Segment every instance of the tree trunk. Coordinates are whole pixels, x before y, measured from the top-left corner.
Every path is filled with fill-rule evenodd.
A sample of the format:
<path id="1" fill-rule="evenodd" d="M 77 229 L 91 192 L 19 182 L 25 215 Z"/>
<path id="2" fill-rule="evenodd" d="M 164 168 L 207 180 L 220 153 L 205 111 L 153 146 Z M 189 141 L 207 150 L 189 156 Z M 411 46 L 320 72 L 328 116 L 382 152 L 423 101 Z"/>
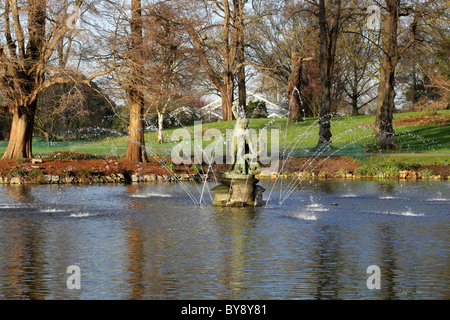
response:
<path id="1" fill-rule="evenodd" d="M 163 130 L 163 126 L 164 114 L 160 112 L 158 112 L 158 143 L 160 144 L 164 143 Z"/>
<path id="2" fill-rule="evenodd" d="M 289 102 L 289 123 L 297 122 L 301 116 L 302 104 L 303 106 L 301 95 L 301 85 L 302 63 L 302 58 L 299 57 L 298 53 L 294 53 L 291 58 L 292 70 L 289 80 L 287 92 L 287 98 Z"/>
<path id="3" fill-rule="evenodd" d="M 383 57 L 380 75 L 380 81 L 378 89 L 378 100 L 374 136 L 378 138 L 378 147 L 382 149 L 390 149 L 395 148 L 394 141 L 395 134 L 392 122 L 393 119 L 395 91 L 395 69 L 400 57 L 399 55 L 397 39 L 398 27 L 398 0 L 386 0 L 387 10 L 386 16 L 383 27 L 382 41 L 383 53 Z"/>
<path id="4" fill-rule="evenodd" d="M 246 93 L 246 82 L 245 67 L 243 64 L 245 62 L 244 31 L 244 1 L 240 0 L 235 0 L 235 22 L 237 31 L 237 45 L 236 62 L 238 65 L 242 63 L 242 66 L 238 68 L 237 75 L 238 88 L 239 104 L 242 108 L 242 110 L 246 110 L 246 102 L 247 98 Z"/>
<path id="5" fill-rule="evenodd" d="M 13 118 L 12 122 L 9 142 L 2 159 L 13 159 L 32 158 L 32 139 L 35 115 L 36 107 L 37 104 L 35 100 L 31 105 L 25 107 L 17 108 L 13 114 Z"/>
<path id="6" fill-rule="evenodd" d="M 395 132 L 394 131 L 392 122 L 393 118 L 393 112 L 395 107 L 394 102 L 395 95 L 394 83 L 395 67 L 391 65 L 387 60 L 383 64 L 380 76 L 380 82 L 378 90 L 378 103 L 376 117 L 376 124 L 374 132 L 374 135 L 378 137 L 378 147 L 382 149 L 391 149 L 395 148 L 394 141 Z"/>
<path id="7" fill-rule="evenodd" d="M 133 90 L 130 94 L 130 112 L 129 135 L 126 156 L 126 160 L 134 162 L 147 162 L 148 160 L 145 146 L 144 125 L 144 115 L 143 98 L 141 94 Z"/>
<path id="8" fill-rule="evenodd" d="M 321 98 L 321 102 L 319 124 L 319 140 L 317 146 L 319 148 L 325 145 L 331 146 L 331 87 L 338 36 L 339 34 L 339 28 L 341 4 L 340 0 L 336 0 L 335 7 L 334 17 L 331 22 L 331 23 L 327 21 L 327 13 L 324 0 L 320 0 L 318 17 L 320 33 L 320 62 Z"/>
<path id="9" fill-rule="evenodd" d="M 358 100 L 358 93 L 356 91 L 358 90 L 352 90 L 351 102 L 352 110 L 352 115 L 355 116 L 359 115 Z"/>
<path id="10" fill-rule="evenodd" d="M 239 104 L 243 109 L 244 110 L 246 110 L 246 102 L 247 98 L 246 91 L 245 67 L 243 66 L 241 67 L 240 67 L 237 73 L 238 84 Z M 240 49 L 239 51 L 238 49 L 238 61 L 244 61 L 244 54 L 243 49 L 242 47 L 242 54 Z"/>
<path id="11" fill-rule="evenodd" d="M 126 160 L 136 162 L 147 162 L 148 160 L 145 145 L 144 130 L 145 126 L 144 119 L 144 98 L 142 93 L 139 89 L 131 88 L 128 92 L 130 107 L 129 135 L 126 156 Z M 141 83 L 142 79 L 142 74 L 139 68 L 144 63 L 142 55 L 143 31 L 141 12 L 141 0 L 131 0 L 131 15 L 132 17 L 130 22 L 132 46 L 131 49 L 131 59 L 134 65 L 130 80 L 131 86 Z"/>
<path id="12" fill-rule="evenodd" d="M 37 102 L 34 96 L 38 87 L 42 82 L 44 78 L 42 63 L 42 51 L 44 50 L 46 18 L 46 12 L 47 4 L 45 0 L 35 1 L 28 1 L 28 41 L 26 42 L 22 27 L 20 23 L 18 8 L 16 2 L 13 10 L 11 10 L 15 27 L 18 46 L 17 51 L 14 42 L 11 38 L 11 34 L 8 26 L 6 31 L 7 41 L 10 51 L 10 56 L 8 60 L 3 60 L 2 63 L 9 63 L 5 70 L 9 69 L 7 78 L 5 78 L 0 69 L 0 77 L 3 86 L 6 84 L 6 90 L 14 91 L 17 99 L 20 103 L 9 110 L 13 115 L 10 137 L 8 145 L 2 159 L 19 159 L 32 157 L 32 140 Z M 14 6 L 9 6 L 13 2 L 9 1 L 5 15 L 8 15 L 7 21 L 9 21 L 10 8 Z M 3 54 L 3 47 L 0 52 Z M 15 86 L 11 86 L 14 82 Z"/>
<path id="13" fill-rule="evenodd" d="M 319 139 L 317 147 L 320 147 L 324 145 L 331 145 L 331 136 L 332 138 L 331 129 L 331 112 L 330 114 L 331 107 L 330 88 L 326 86 L 322 88 L 321 103 L 320 111 L 319 126 Z"/>
<path id="14" fill-rule="evenodd" d="M 223 121 L 229 121 L 233 120 L 232 106 L 234 101 L 233 88 L 234 90 L 234 82 L 232 78 L 232 75 L 230 75 L 225 78 L 225 83 L 221 91 L 222 108 L 223 114 Z"/>

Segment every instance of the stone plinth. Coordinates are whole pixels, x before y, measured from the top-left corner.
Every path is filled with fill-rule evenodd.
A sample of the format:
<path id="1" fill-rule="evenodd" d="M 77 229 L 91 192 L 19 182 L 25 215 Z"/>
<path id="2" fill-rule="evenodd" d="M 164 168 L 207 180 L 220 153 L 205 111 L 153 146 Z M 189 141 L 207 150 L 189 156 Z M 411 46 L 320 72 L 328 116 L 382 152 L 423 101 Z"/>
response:
<path id="1" fill-rule="evenodd" d="M 213 206 L 228 206 L 233 207 L 256 206 L 260 206 L 264 205 L 262 198 L 262 193 L 266 190 L 258 185 L 259 180 L 252 175 L 225 174 L 223 178 L 218 181 L 222 183 L 211 190 L 214 194 L 214 199 L 212 203 Z"/>

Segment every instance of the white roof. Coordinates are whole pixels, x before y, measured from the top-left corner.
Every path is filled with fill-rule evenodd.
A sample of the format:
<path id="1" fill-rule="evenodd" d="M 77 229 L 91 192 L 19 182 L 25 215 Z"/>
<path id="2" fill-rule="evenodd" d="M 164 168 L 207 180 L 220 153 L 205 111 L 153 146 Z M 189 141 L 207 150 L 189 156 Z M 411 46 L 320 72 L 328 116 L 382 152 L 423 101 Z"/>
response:
<path id="1" fill-rule="evenodd" d="M 193 109 L 187 106 L 182 106 L 176 109 L 171 112 L 170 113 L 171 116 L 177 116 L 181 114 L 182 113 L 192 114 L 193 113 L 198 114 L 200 113 L 196 110 L 193 110 Z"/>
<path id="2" fill-rule="evenodd" d="M 283 118 L 288 117 L 289 111 L 275 103 L 272 102 L 260 96 L 250 92 L 247 92 L 247 103 L 254 101 L 261 101 L 265 102 L 268 113 L 268 118 Z M 221 119 L 223 118 L 222 109 L 222 103 L 221 98 L 213 102 L 200 109 L 200 113 L 204 116 L 209 115 Z"/>

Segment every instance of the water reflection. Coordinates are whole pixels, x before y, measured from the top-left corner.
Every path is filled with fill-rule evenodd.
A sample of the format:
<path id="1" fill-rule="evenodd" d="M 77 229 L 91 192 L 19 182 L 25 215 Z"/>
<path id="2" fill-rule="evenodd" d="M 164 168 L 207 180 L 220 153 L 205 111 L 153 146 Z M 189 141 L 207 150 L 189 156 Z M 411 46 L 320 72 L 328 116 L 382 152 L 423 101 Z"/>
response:
<path id="1" fill-rule="evenodd" d="M 45 279 L 44 267 L 46 263 L 42 250 L 42 244 L 45 240 L 39 231 L 45 227 L 42 223 L 34 224 L 24 217 L 20 216 L 12 220 L 2 229 L 2 233 L 8 234 L 8 245 L 5 246 L 2 260 L 5 268 L 8 285 L 1 288 L 3 296 L 8 299 L 15 297 L 19 297 L 27 299 L 39 299 L 43 298 L 48 290 Z M 4 190 L 7 197 L 18 203 L 33 201 L 33 197 L 30 193 L 30 186 L 13 186 Z"/>
<path id="2" fill-rule="evenodd" d="M 195 206 L 183 190 L 176 185 L 158 184 L 112 186 L 0 186 L 0 297 L 6 299 L 299 299 L 443 299 L 450 298 L 450 267 L 448 258 L 450 238 L 450 202 L 444 199 L 447 184 L 395 184 L 375 182 L 329 182 L 321 181 L 316 184 L 307 182 L 304 188 L 293 194 L 286 206 L 269 208 L 215 208 L 208 206 Z M 68 290 L 66 286 L 66 268 L 74 263 L 82 269 L 82 290 Z M 366 267 L 374 264 L 380 266 L 382 273 L 382 289 L 373 291 L 368 290 Z M 442 192 L 439 201 L 434 201 L 436 191 Z M 191 184 L 192 193 L 197 189 Z"/>
<path id="3" fill-rule="evenodd" d="M 213 211 L 218 231 L 218 235 L 221 242 L 228 245 L 226 249 L 222 252 L 224 260 L 220 267 L 218 274 L 218 279 L 223 284 L 225 289 L 229 294 L 221 296 L 222 299 L 244 299 L 245 277 L 246 272 L 245 263 L 249 254 L 248 250 L 250 241 L 253 237 L 257 215 L 256 211 L 254 207 L 246 207 L 244 208 L 214 208 Z"/>
<path id="4" fill-rule="evenodd" d="M 340 233 L 337 227 L 333 226 L 323 226 L 321 229 L 318 245 L 316 258 L 319 271 L 317 275 L 318 282 L 317 287 L 317 292 L 313 295 L 317 299 L 322 299 L 326 298 L 331 299 L 335 299 L 338 297 L 340 289 L 339 280 L 340 276 L 339 263 L 342 259 L 341 252 L 341 245 Z"/>

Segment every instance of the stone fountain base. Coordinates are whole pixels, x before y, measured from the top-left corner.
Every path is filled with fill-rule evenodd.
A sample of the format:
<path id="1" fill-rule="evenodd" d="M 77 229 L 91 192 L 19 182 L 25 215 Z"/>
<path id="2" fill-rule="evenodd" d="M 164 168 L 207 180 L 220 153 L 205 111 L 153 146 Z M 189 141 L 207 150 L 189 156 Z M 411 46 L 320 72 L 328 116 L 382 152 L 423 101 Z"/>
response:
<path id="1" fill-rule="evenodd" d="M 215 187 L 211 190 L 214 194 L 214 198 L 212 204 L 213 206 L 232 207 L 258 206 L 262 206 L 266 203 L 262 200 L 262 195 L 265 190 L 264 188 L 256 184 L 260 181 L 253 175 L 240 175 L 232 173 L 226 173 L 219 181 L 221 184 Z"/>

